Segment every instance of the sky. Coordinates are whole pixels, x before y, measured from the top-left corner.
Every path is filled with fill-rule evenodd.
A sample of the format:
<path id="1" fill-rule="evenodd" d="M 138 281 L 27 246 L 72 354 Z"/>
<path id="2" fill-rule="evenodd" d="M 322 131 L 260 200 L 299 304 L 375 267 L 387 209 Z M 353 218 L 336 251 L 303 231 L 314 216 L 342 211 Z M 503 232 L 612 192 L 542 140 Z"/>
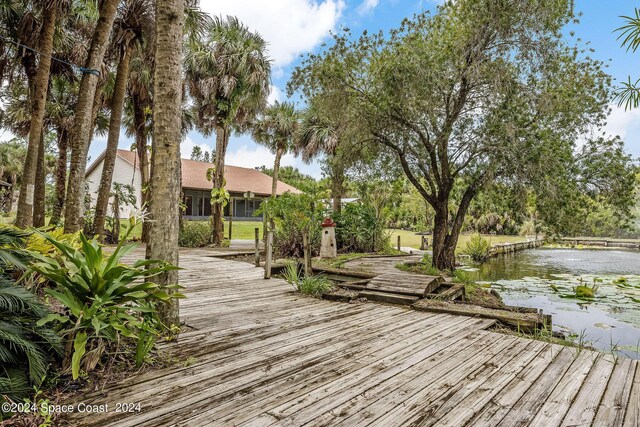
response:
<path id="1" fill-rule="evenodd" d="M 319 50 L 322 43 L 330 40 L 330 32 L 349 27 L 355 35 L 365 30 L 371 31 L 386 30 L 397 27 L 404 18 L 426 9 L 435 10 L 438 0 L 200 0 L 201 9 L 213 15 L 235 15 L 251 29 L 260 33 L 269 42 L 269 52 L 273 66 L 270 102 L 286 100 L 286 85 L 292 71 L 300 61 L 301 55 Z M 616 81 L 626 80 L 630 74 L 633 80 L 640 78 L 640 52 L 634 54 L 621 47 L 614 30 L 622 24 L 621 15 L 632 15 L 634 4 L 626 0 L 576 0 L 576 10 L 582 13 L 579 24 L 571 27 L 575 32 L 575 38 L 580 38 L 594 49 L 593 57 L 607 62 L 609 72 Z M 225 162 L 230 165 L 247 167 L 272 166 L 274 157 L 268 149 L 253 142 L 249 135 L 232 135 Z M 627 151 L 635 157 L 640 157 L 640 110 L 627 111 L 612 104 L 612 112 L 604 130 L 612 135 L 618 135 L 624 140 Z M 192 130 L 181 145 L 182 157 L 188 158 L 194 145 L 199 145 L 204 150 L 210 151 L 214 144 L 215 135 L 207 138 Z M 317 178 L 322 175 L 318 162 L 308 165 L 291 155 L 285 155 L 281 164 L 298 167 L 302 171 Z M 88 154 L 95 159 L 106 147 L 106 138 L 95 138 Z M 130 149 L 132 141 L 121 135 L 120 148 Z"/>

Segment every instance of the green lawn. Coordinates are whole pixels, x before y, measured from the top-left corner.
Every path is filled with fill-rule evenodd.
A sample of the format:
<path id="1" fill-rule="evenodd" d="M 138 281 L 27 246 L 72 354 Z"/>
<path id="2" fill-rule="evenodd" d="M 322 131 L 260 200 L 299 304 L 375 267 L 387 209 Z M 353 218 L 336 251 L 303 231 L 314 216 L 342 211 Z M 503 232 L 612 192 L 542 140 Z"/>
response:
<path id="1" fill-rule="evenodd" d="M 391 233 L 390 241 L 392 246 L 395 248 L 397 244 L 397 237 L 399 234 L 401 241 L 401 246 L 406 247 L 410 247 L 418 249 L 420 248 L 421 236 L 416 235 L 415 232 L 411 231 L 392 229 L 386 230 Z M 482 235 L 492 244 L 517 242 L 526 240 L 523 236 L 487 235 Z M 457 249 L 462 249 L 469 239 L 471 235 L 460 235 L 458 243 Z M 432 240 L 432 235 L 427 235 L 429 242 Z"/>
<path id="2" fill-rule="evenodd" d="M 259 228 L 260 238 L 262 240 L 263 232 L 263 221 L 233 221 L 232 226 L 232 240 L 254 240 L 255 236 L 255 228 Z M 228 237 L 228 233 L 229 221 L 225 221 L 225 237 Z"/>

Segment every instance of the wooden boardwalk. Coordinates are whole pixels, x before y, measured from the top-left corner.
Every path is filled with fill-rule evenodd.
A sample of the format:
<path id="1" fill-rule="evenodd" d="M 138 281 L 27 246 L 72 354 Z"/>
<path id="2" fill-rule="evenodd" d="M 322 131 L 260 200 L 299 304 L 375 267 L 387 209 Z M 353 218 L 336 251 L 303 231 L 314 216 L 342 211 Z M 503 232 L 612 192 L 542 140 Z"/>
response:
<path id="1" fill-rule="evenodd" d="M 486 331 L 493 321 L 452 315 L 425 313 L 404 308 L 370 303 L 352 304 L 325 301 L 295 295 L 288 284 L 278 279 L 262 280 L 262 270 L 248 264 L 202 256 L 203 252 L 182 255 L 181 281 L 189 298 L 180 302 L 182 317 L 197 330 L 181 335 L 176 342 L 161 345 L 179 361 L 175 366 L 142 374 L 81 397 L 84 403 L 109 404 L 110 412 L 102 414 L 73 414 L 69 425 L 102 426 L 303 426 L 434 426 L 640 426 L 640 374 L 637 362 L 622 358 L 616 364 L 611 356 Z M 141 403 L 141 412 L 125 414 L 113 412 L 117 402 Z"/>

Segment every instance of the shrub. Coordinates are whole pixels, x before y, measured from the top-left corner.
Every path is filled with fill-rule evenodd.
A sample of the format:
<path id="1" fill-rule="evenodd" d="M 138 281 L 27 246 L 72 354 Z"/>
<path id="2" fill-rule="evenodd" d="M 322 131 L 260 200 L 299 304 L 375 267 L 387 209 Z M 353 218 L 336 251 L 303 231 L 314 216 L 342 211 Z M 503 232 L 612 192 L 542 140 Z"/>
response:
<path id="1" fill-rule="evenodd" d="M 294 263 L 288 263 L 283 274 L 283 278 L 298 291 L 304 294 L 310 295 L 315 297 L 319 297 L 323 294 L 331 290 L 333 286 L 330 280 L 323 276 L 308 276 L 301 278 L 298 265 Z"/>
<path id="2" fill-rule="evenodd" d="M 274 200 L 270 199 L 262 204 L 255 214 L 263 214 L 274 220 L 276 226 L 274 232 L 274 254 L 278 257 L 303 257 L 303 234 L 308 233 L 310 237 L 310 244 L 312 256 L 319 252 L 321 236 L 320 224 L 325 213 L 322 200 L 321 193 L 313 193 L 294 194 L 286 193 Z"/>
<path id="3" fill-rule="evenodd" d="M 136 244 L 124 245 L 120 243 L 109 257 L 104 257 L 101 246 L 94 240 L 89 241 L 80 233 L 81 249 L 77 250 L 67 243 L 58 241 L 49 234 L 41 234 L 63 254 L 61 260 L 40 256 L 40 261 L 33 264 L 31 268 L 57 285 L 56 289 L 46 291 L 66 308 L 63 314 L 50 314 L 40 321 L 39 326 L 55 321 L 58 330 L 67 340 L 65 368 L 71 367 L 73 379 L 78 378 L 82 363 L 86 372 L 96 367 L 109 342 L 120 342 L 123 337 L 136 342 L 136 364 L 140 365 L 153 345 L 157 335 L 162 328 L 155 311 L 154 303 L 184 296 L 177 293 L 169 294 L 170 290 L 178 288 L 178 285 L 161 286 L 150 281 L 155 276 L 178 268 L 164 262 L 156 260 L 141 260 L 130 266 L 118 263 L 121 258 L 136 248 Z M 133 228 L 133 223 L 124 238 L 123 243 Z"/>
<path id="4" fill-rule="evenodd" d="M 341 213 L 333 215 L 333 219 L 337 223 L 336 234 L 337 245 L 340 251 L 349 252 L 371 252 L 384 249 L 384 244 L 388 242 L 388 236 L 386 236 L 382 221 L 377 221 L 375 211 L 373 207 L 360 203 L 349 203 L 344 206 Z"/>
<path id="5" fill-rule="evenodd" d="M 184 221 L 183 226 L 179 234 L 179 246 L 194 248 L 207 246 L 211 241 L 212 230 L 209 221 Z"/>
<path id="6" fill-rule="evenodd" d="M 62 350 L 59 337 L 52 329 L 37 325 L 37 322 L 50 312 L 40 303 L 34 295 L 23 287 L 16 285 L 13 277 L 17 270 L 24 267 L 24 262 L 28 261 L 26 253 L 21 250 L 29 233 L 6 227 L 0 227 L 0 367 L 0 394 L 16 401 L 25 398 L 32 390 L 32 386 L 39 386 L 47 374 L 47 365 L 51 355 L 60 354 Z"/>
<path id="7" fill-rule="evenodd" d="M 466 243 L 464 248 L 462 252 L 470 256 L 472 260 L 477 261 L 475 262 L 483 261 L 487 256 L 491 246 L 488 240 L 484 239 L 481 235 L 476 233 L 471 236 L 470 240 Z"/>

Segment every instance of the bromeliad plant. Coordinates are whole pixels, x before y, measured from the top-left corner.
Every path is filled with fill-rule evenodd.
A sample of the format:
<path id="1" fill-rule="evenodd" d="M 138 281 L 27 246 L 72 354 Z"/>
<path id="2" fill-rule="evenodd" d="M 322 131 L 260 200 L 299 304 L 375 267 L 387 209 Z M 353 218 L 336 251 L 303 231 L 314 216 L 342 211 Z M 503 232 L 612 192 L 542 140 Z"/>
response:
<path id="1" fill-rule="evenodd" d="M 65 368 L 71 367 L 73 379 L 79 377 L 81 365 L 88 372 L 97 366 L 109 343 L 120 343 L 122 337 L 136 342 L 135 359 L 136 365 L 140 366 L 153 346 L 158 335 L 165 325 L 159 323 L 154 303 L 184 296 L 173 291 L 181 287 L 177 285 L 161 286 L 152 282 L 153 277 L 178 268 L 168 263 L 157 260 L 141 260 L 132 265 L 121 264 L 120 260 L 135 249 L 137 245 L 120 243 L 109 257 L 105 256 L 101 245 L 80 233 L 81 247 L 77 249 L 67 243 L 59 241 L 47 233 L 40 233 L 63 254 L 59 259 L 41 257 L 39 262 L 33 264 L 31 268 L 58 286 L 46 292 L 65 306 L 64 314 L 51 314 L 38 323 L 57 322 L 57 330 L 67 339 Z M 124 242 L 136 225 L 132 220 L 125 234 Z"/>

